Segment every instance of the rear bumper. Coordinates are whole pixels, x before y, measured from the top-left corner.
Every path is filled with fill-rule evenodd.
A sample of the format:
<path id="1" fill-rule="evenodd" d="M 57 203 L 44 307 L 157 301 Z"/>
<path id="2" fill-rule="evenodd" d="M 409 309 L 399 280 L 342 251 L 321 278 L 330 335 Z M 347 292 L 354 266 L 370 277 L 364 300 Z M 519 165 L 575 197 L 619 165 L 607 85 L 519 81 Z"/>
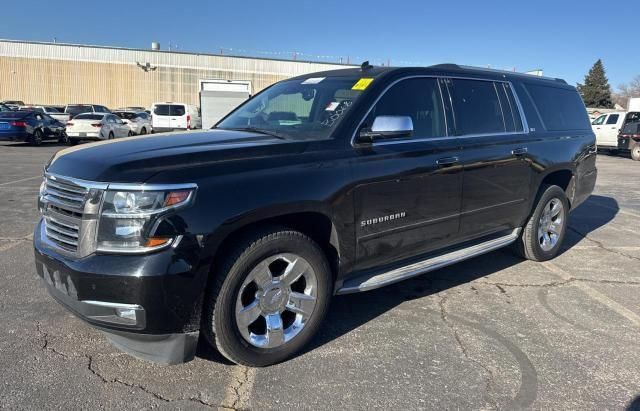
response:
<path id="1" fill-rule="evenodd" d="M 42 232 L 42 223 L 39 223 L 34 234 L 34 247 L 36 270 L 50 295 L 73 314 L 102 331 L 115 346 L 133 356 L 155 362 L 169 364 L 184 362 L 193 359 L 198 339 L 202 294 L 205 278 L 200 270 L 182 260 L 179 252 L 172 248 L 148 255 L 102 255 L 96 254 L 77 260 L 71 260 L 55 251 Z"/>
<path id="2" fill-rule="evenodd" d="M 81 133 L 75 132 L 67 132 L 67 134 L 68 138 L 76 140 L 87 140 L 98 141 L 103 140 L 100 135 L 99 133 L 84 133 L 84 135 L 81 135 Z"/>
<path id="3" fill-rule="evenodd" d="M 623 150 L 629 150 L 635 145 L 639 143 L 640 142 L 631 137 L 619 137 L 618 140 L 618 149 Z"/>
<path id="4" fill-rule="evenodd" d="M 25 131 L 15 131 L 11 130 L 13 131 L 0 131 L 0 141 L 26 141 L 30 138 L 30 134 L 29 134 Z"/>

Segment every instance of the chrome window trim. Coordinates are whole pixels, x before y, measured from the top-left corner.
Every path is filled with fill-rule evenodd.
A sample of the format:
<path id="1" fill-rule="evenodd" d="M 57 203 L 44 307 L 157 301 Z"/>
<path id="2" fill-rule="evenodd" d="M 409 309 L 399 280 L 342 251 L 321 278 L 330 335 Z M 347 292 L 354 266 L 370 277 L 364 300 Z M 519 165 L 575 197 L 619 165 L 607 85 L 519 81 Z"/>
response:
<path id="1" fill-rule="evenodd" d="M 501 80 L 460 76 L 450 76 L 428 75 L 413 75 L 400 78 L 394 81 L 385 88 L 371 105 L 362 118 L 353 132 L 350 143 L 352 147 L 357 148 L 361 147 L 380 146 L 395 144 L 417 143 L 418 142 L 448 140 L 454 138 L 474 138 L 492 136 L 519 135 L 528 135 L 530 132 L 525 114 L 518 95 L 511 81 L 507 80 Z M 445 110 L 442 89 L 438 80 L 443 108 L 443 112 L 445 119 L 445 131 L 447 135 L 439 137 L 408 138 L 400 140 L 389 139 L 388 141 L 375 142 L 368 144 L 357 143 L 356 138 L 357 134 L 365 120 L 369 115 L 374 107 L 379 101 L 388 91 L 392 87 L 398 83 L 405 80 L 416 78 L 433 78 L 437 80 L 457 79 L 466 80 L 487 81 L 495 83 L 499 83 L 508 84 L 518 109 L 521 119 L 523 127 L 522 131 L 492 133 L 483 133 L 459 135 L 449 135 Z M 455 111 L 453 111 L 454 120 L 455 122 Z M 451 101 L 451 107 L 453 106 Z M 449 98 L 451 99 L 450 93 Z"/>

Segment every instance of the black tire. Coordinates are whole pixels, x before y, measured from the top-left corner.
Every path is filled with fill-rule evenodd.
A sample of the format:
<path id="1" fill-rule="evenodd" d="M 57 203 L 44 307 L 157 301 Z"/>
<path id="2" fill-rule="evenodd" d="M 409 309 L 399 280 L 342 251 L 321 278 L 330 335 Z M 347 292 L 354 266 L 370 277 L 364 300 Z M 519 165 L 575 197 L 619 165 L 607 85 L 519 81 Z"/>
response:
<path id="1" fill-rule="evenodd" d="M 42 144 L 43 136 L 43 134 L 41 130 L 37 129 L 34 132 L 30 142 L 32 144 L 30 145 L 38 146 Z"/>
<path id="2" fill-rule="evenodd" d="M 140 135 L 146 135 L 147 133 L 147 131 L 145 127 L 143 127 L 140 132 Z"/>
<path id="3" fill-rule="evenodd" d="M 108 134 L 108 138 L 109 140 L 114 139 L 114 135 L 113 132 L 111 132 Z"/>
<path id="4" fill-rule="evenodd" d="M 74 146 L 78 144 L 79 142 L 79 140 L 75 139 L 69 139 L 69 144 L 72 146 Z"/>
<path id="5" fill-rule="evenodd" d="M 630 149 L 631 158 L 636 161 L 640 161 L 640 144 L 636 143 Z"/>
<path id="6" fill-rule="evenodd" d="M 135 134 L 131 131 L 128 132 L 128 137 L 131 137 Z"/>
<path id="7" fill-rule="evenodd" d="M 515 250 L 523 257 L 530 260 L 540 262 L 549 260 L 555 257 L 559 252 L 566 234 L 569 211 L 569 204 L 565 193 L 563 189 L 554 185 L 542 185 L 538 194 L 536 205 L 530 217 L 522 231 L 520 237 L 515 244 Z M 547 207 L 553 199 L 557 199 L 562 205 L 562 220 L 559 224 L 560 228 L 555 244 L 552 248 L 545 250 L 541 244 L 541 240 L 539 236 L 539 228 L 541 224 L 541 216 Z"/>
<path id="8" fill-rule="evenodd" d="M 203 307 L 201 330 L 208 342 L 232 362 L 243 365 L 259 367 L 278 363 L 293 356 L 302 349 L 317 332 L 327 312 L 332 294 L 333 279 L 329 265 L 321 248 L 311 239 L 303 233 L 283 228 L 273 228 L 260 231 L 239 241 L 227 258 L 214 273 L 207 290 Z M 275 348 L 259 348 L 249 343 L 241 334 L 236 322 L 236 304 L 242 284 L 256 266 L 265 259 L 282 253 L 293 253 L 304 258 L 315 272 L 317 283 L 317 297 L 315 307 L 303 329 L 289 341 Z"/>
<path id="9" fill-rule="evenodd" d="M 70 139 L 68 137 L 65 131 L 61 131 L 59 136 L 58 141 L 61 144 L 68 144 L 70 143 Z"/>
<path id="10" fill-rule="evenodd" d="M 612 156 L 617 156 L 619 154 L 619 150 L 617 149 L 609 149 L 608 154 Z"/>

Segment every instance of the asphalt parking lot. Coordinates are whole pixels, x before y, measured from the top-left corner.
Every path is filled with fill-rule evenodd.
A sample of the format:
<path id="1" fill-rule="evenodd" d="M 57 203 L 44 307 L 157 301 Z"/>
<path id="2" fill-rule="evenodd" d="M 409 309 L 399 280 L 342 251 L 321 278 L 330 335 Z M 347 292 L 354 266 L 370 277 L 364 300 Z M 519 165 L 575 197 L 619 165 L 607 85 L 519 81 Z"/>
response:
<path id="1" fill-rule="evenodd" d="M 257 370 L 230 364 L 202 345 L 195 361 L 173 367 L 142 362 L 117 351 L 99 333 L 71 315 L 49 297 L 35 273 L 30 236 L 38 215 L 35 205 L 43 164 L 62 146 L 46 144 L 41 147 L 0 143 L 0 371 L 0 409 L 144 409 L 148 408 L 307 409 L 497 409 L 640 409 L 640 235 L 637 228 L 640 217 L 640 165 L 626 157 L 598 156 L 599 178 L 595 194 L 571 215 L 570 230 L 563 253 L 553 261 L 540 264 L 519 260 L 506 251 L 499 251 L 380 290 L 335 298 L 324 328 L 307 351 L 289 362 Z"/>

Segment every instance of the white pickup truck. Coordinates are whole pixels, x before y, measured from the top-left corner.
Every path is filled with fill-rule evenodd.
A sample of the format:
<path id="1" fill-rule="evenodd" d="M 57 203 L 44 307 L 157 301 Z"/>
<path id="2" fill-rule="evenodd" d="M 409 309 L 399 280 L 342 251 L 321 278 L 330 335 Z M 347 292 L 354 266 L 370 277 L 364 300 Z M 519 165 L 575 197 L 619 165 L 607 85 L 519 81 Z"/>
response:
<path id="1" fill-rule="evenodd" d="M 617 111 L 603 114 L 596 118 L 592 123 L 592 128 L 596 136 L 597 147 L 614 152 L 618 151 L 618 136 L 625 124 L 634 121 L 640 121 L 640 98 L 630 98 L 627 111 Z"/>

